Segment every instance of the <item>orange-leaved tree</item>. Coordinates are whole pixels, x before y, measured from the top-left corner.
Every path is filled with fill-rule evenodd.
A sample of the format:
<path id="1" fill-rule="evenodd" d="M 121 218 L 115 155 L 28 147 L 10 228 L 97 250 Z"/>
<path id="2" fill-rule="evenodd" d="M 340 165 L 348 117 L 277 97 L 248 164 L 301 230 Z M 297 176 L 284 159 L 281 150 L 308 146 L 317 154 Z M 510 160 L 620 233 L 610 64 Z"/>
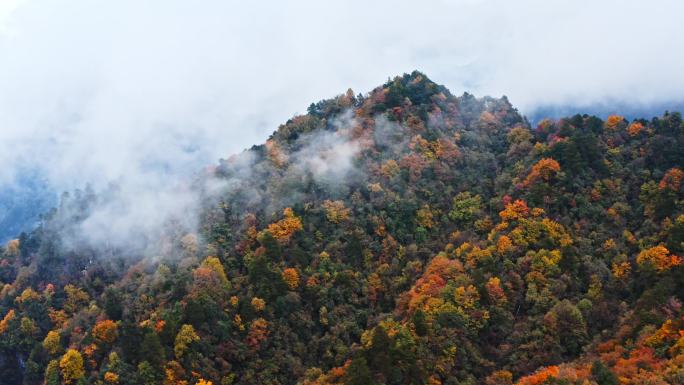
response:
<path id="1" fill-rule="evenodd" d="M 300 218 L 296 216 L 291 208 L 286 208 L 283 212 L 284 218 L 277 222 L 270 224 L 267 228 L 268 232 L 281 243 L 287 243 L 295 232 L 303 229 L 302 223 Z"/>
<path id="2" fill-rule="evenodd" d="M 549 182 L 561 170 L 560 165 L 557 161 L 552 158 L 543 158 L 533 165 L 531 170 L 524 182 L 524 185 L 528 186 L 538 181 Z"/>
<path id="3" fill-rule="evenodd" d="M 663 272 L 670 269 L 675 266 L 682 264 L 682 258 L 672 254 L 670 252 L 664 245 L 659 245 L 642 251 L 638 255 L 636 261 L 642 267 L 648 266 L 654 268 L 659 272 Z"/>
<path id="4" fill-rule="evenodd" d="M 117 323 L 111 320 L 101 320 L 103 321 L 98 321 L 92 330 L 92 335 L 98 342 L 108 344 L 112 343 L 117 338 L 118 334 L 118 327 Z"/>
<path id="5" fill-rule="evenodd" d="M 283 270 L 282 277 L 285 282 L 290 290 L 295 290 L 299 285 L 299 278 L 300 280 L 299 274 L 296 269 L 292 268 L 287 268 Z"/>

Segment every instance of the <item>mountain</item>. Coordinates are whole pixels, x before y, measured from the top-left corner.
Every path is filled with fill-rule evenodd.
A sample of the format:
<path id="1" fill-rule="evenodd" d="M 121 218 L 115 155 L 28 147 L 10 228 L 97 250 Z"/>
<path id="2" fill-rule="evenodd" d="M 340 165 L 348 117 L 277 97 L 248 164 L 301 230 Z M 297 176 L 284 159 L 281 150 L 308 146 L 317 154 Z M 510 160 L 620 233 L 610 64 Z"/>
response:
<path id="1" fill-rule="evenodd" d="M 594 115 L 605 119 L 609 116 L 618 114 L 630 120 L 635 119 L 645 118 L 649 120 L 653 117 L 660 115 L 665 111 L 680 111 L 684 110 L 684 101 L 672 101 L 674 102 L 651 103 L 638 104 L 619 102 L 611 102 L 580 106 L 569 104 L 539 106 L 530 111 L 526 116 L 531 123 L 535 125 L 547 118 L 557 119 L 578 114 L 585 114 Z"/>
<path id="2" fill-rule="evenodd" d="M 20 233 L 33 230 L 40 221 L 40 217 L 56 204 L 56 195 L 38 171 L 20 170 L 20 176 L 12 183 L 0 187 L 0 242 L 5 243 Z"/>
<path id="3" fill-rule="evenodd" d="M 647 120 L 577 115 L 531 126 L 505 98 L 455 96 L 417 71 L 393 79 L 363 96 L 349 92 L 311 105 L 306 115 L 296 116 L 278 128 L 268 140 L 197 174 L 190 185 L 201 205 L 176 215 L 196 218 L 194 229 L 174 219 L 143 247 L 130 248 L 76 241 L 82 225 L 106 198 L 88 190 L 64 196 L 58 208 L 45 217 L 36 230 L 6 244 L 0 260 L 0 377 L 5 384 L 484 384 L 675 384 L 684 382 L 684 269 L 681 258 L 684 253 L 684 125 L 678 112 Z"/>

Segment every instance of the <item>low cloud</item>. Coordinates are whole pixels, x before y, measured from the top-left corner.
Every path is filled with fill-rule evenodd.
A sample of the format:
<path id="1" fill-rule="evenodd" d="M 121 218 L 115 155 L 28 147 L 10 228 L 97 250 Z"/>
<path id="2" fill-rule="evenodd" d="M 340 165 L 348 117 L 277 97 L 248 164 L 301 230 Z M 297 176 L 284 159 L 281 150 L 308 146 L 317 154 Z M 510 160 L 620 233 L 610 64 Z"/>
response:
<path id="1" fill-rule="evenodd" d="M 292 163 L 291 168 L 300 173 L 310 173 L 317 182 L 334 186 L 347 183 L 350 174 L 360 172 L 354 166 L 353 161 L 361 150 L 361 144 L 352 138 L 352 130 L 359 124 L 353 116 L 353 111 L 347 110 L 336 117 L 331 124 L 334 128 L 334 131 L 321 130 L 305 136 L 299 139 L 303 146 L 291 155 Z"/>
<path id="2" fill-rule="evenodd" d="M 388 77 L 417 69 L 459 94 L 465 90 L 476 95 L 508 96 L 512 103 L 528 115 L 542 106 L 607 104 L 644 106 L 684 100 L 684 75 L 679 67 L 684 60 L 684 34 L 674 33 L 684 4 L 676 0 L 634 1 L 543 1 L 465 0 L 432 2 L 428 5 L 414 1 L 338 2 L 303 1 L 250 3 L 211 0 L 200 2 L 169 0 L 98 2 L 79 0 L 61 3 L 38 0 L 11 0 L 0 5 L 0 186 L 12 186 L 23 169 L 42 174 L 55 191 L 72 190 L 90 184 L 97 191 L 104 191 L 115 181 L 120 198 L 106 205 L 82 225 L 102 239 L 128 238 L 132 229 L 156 229 L 176 208 L 191 211 L 196 204 L 183 187 L 196 171 L 264 140 L 275 127 L 314 101 L 341 93 L 350 87 L 359 92 L 369 91 Z M 333 136 L 315 142 L 327 148 L 319 157 L 302 155 L 300 161 L 323 178 L 334 180 L 336 171 L 349 167 L 358 148 Z"/>
<path id="3" fill-rule="evenodd" d="M 228 203 L 242 210 L 262 211 L 267 215 L 279 213 L 284 207 L 295 205 L 310 193 L 311 183 L 318 189 L 324 189 L 333 196 L 344 196 L 364 177 L 364 171 L 358 167 L 357 161 L 363 148 L 360 138 L 354 137 L 353 132 L 358 126 L 358 121 L 353 117 L 351 109 L 337 115 L 314 131 L 298 135 L 296 141 L 289 143 L 285 140 L 270 140 L 268 144 L 253 151 L 246 151 L 222 161 L 215 180 L 218 187 L 212 190 L 213 196 L 234 201 Z"/>

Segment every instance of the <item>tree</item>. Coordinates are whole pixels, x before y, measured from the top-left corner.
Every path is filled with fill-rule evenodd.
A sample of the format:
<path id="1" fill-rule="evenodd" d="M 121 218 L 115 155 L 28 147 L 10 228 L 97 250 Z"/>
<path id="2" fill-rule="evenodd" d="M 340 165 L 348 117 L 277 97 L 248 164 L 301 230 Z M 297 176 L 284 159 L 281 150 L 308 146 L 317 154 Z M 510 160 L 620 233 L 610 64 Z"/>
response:
<path id="1" fill-rule="evenodd" d="M 14 309 L 10 309 L 5 315 L 1 321 L 0 319 L 0 335 L 4 334 L 10 328 L 10 324 L 16 317 L 16 313 Z"/>
<path id="2" fill-rule="evenodd" d="M 251 305 L 254 310 L 254 311 L 259 312 L 264 310 L 266 306 L 266 302 L 262 299 L 258 297 L 253 297 L 251 301 Z"/>
<path id="3" fill-rule="evenodd" d="M 113 320 L 120 320 L 123 313 L 123 299 L 120 290 L 112 285 L 106 288 L 103 295 L 104 303 L 104 309 L 107 317 Z"/>
<path id="4" fill-rule="evenodd" d="M 504 210 L 499 213 L 502 220 L 507 221 L 516 221 L 527 217 L 529 213 L 529 209 L 527 203 L 523 200 L 518 199 L 511 203 L 506 204 Z"/>
<path id="5" fill-rule="evenodd" d="M 398 163 L 395 160 L 391 159 L 381 165 L 380 171 L 383 176 L 388 179 L 390 179 L 400 172 L 400 168 Z"/>
<path id="6" fill-rule="evenodd" d="M 84 363 L 82 355 L 76 349 L 69 349 L 62 357 L 59 363 L 59 365 L 64 383 L 68 385 L 79 380 L 85 376 Z"/>
<path id="7" fill-rule="evenodd" d="M 415 311 L 412 317 L 415 332 L 419 336 L 424 336 L 428 333 L 429 329 L 426 318 L 425 313 L 421 308 Z"/>
<path id="8" fill-rule="evenodd" d="M 326 211 L 326 216 L 329 221 L 335 224 L 338 224 L 349 219 L 350 209 L 345 207 L 344 201 L 339 200 L 337 201 L 325 200 L 322 204 Z"/>
<path id="9" fill-rule="evenodd" d="M 682 183 L 684 179 L 684 171 L 678 168 L 670 168 L 665 174 L 661 180 L 658 186 L 659 190 L 663 190 L 668 189 L 675 192 L 678 192 Z"/>
<path id="10" fill-rule="evenodd" d="M 504 235 L 501 235 L 497 241 L 497 252 L 502 255 L 504 255 L 513 250 L 514 246 L 511 240 L 508 236 Z"/>
<path id="11" fill-rule="evenodd" d="M 155 332 L 149 331 L 144 336 L 142 341 L 140 345 L 140 354 L 141 358 L 149 363 L 147 364 L 152 364 L 158 367 L 164 360 L 165 356 L 165 352 L 164 348 L 161 343 L 159 335 Z"/>
<path id="12" fill-rule="evenodd" d="M 13 239 L 9 241 L 8 241 L 5 248 L 5 255 L 13 257 L 15 257 L 19 256 L 20 248 L 20 240 L 18 239 Z"/>
<path id="13" fill-rule="evenodd" d="M 192 233 L 189 233 L 182 237 L 180 241 L 182 250 L 185 257 L 194 258 L 197 254 L 199 245 L 198 244 L 198 238 L 196 234 Z"/>
<path id="14" fill-rule="evenodd" d="M 434 216 L 428 204 L 421 206 L 421 208 L 417 210 L 416 215 L 416 220 L 419 226 L 425 229 L 431 229 L 435 224 L 434 220 Z"/>
<path id="15" fill-rule="evenodd" d="M 277 222 L 271 224 L 267 227 L 267 231 L 282 244 L 287 243 L 295 232 L 302 230 L 303 226 L 300 218 L 296 216 L 291 208 L 286 208 L 283 212 L 284 218 Z"/>
<path id="16" fill-rule="evenodd" d="M 259 347 L 263 341 L 267 339 L 269 333 L 268 326 L 268 322 L 262 318 L 258 318 L 253 320 L 250 326 L 247 338 L 247 343 L 250 347 L 255 348 Z"/>
<path id="17" fill-rule="evenodd" d="M 166 365 L 164 371 L 164 376 L 163 385 L 188 385 L 188 381 L 184 380 L 183 378 L 185 375 L 185 371 L 181 365 L 176 361 L 169 361 Z"/>
<path id="18" fill-rule="evenodd" d="M 684 214 L 677 217 L 669 231 L 667 243 L 667 248 L 672 251 L 676 253 L 684 253 Z"/>
<path id="19" fill-rule="evenodd" d="M 497 277 L 491 277 L 488 281 L 485 286 L 489 297 L 492 302 L 496 304 L 497 303 L 501 303 L 506 302 L 507 299 L 505 293 L 501 287 L 501 280 Z"/>
<path id="20" fill-rule="evenodd" d="M 358 356 L 351 361 L 351 362 L 345 373 L 344 380 L 344 385 L 371 385 L 375 384 L 366 360 L 363 356 Z"/>
<path id="21" fill-rule="evenodd" d="M 142 361 L 138 366 L 136 376 L 137 383 L 141 385 L 155 385 L 159 384 L 160 377 L 154 367 L 147 361 Z"/>
<path id="22" fill-rule="evenodd" d="M 296 290 L 299 285 L 299 274 L 296 269 L 292 268 L 287 268 L 283 270 L 282 277 L 285 282 L 290 290 Z"/>
<path id="23" fill-rule="evenodd" d="M 90 298 L 86 292 L 79 288 L 71 284 L 69 284 L 64 287 L 67 297 L 66 301 L 64 305 L 64 310 L 71 314 L 75 313 L 87 304 L 90 300 Z"/>
<path id="24" fill-rule="evenodd" d="M 429 163 L 422 155 L 413 153 L 406 156 L 401 159 L 400 164 L 401 168 L 408 170 L 409 176 L 409 181 L 414 182 L 421 178 L 423 170 L 428 167 Z"/>
<path id="25" fill-rule="evenodd" d="M 640 134 L 644 129 L 645 128 L 643 124 L 639 122 L 632 122 L 628 127 L 628 134 L 632 137 L 634 137 Z"/>
<path id="26" fill-rule="evenodd" d="M 174 343 L 174 352 L 177 358 L 179 359 L 183 356 L 190 346 L 191 344 L 200 340 L 200 338 L 195 331 L 192 325 L 184 324 L 181 328 L 176 337 Z"/>
<path id="27" fill-rule="evenodd" d="M 467 191 L 458 193 L 453 199 L 452 204 L 452 208 L 448 215 L 450 219 L 460 224 L 465 224 L 470 223 L 478 212 L 480 212 L 482 204 L 480 195 L 472 195 Z"/>
<path id="28" fill-rule="evenodd" d="M 557 339 L 560 346 L 563 352 L 570 357 L 578 355 L 587 339 L 587 327 L 583 316 L 579 309 L 568 300 L 564 300 L 557 303 L 544 317 L 544 322 L 552 336 Z"/>
<path id="29" fill-rule="evenodd" d="M 223 266 L 221 262 L 217 257 L 213 256 L 209 256 L 202 262 L 201 266 L 211 271 L 215 274 L 218 279 L 220 285 L 226 288 L 229 284 L 229 282 Z"/>
<path id="30" fill-rule="evenodd" d="M 641 251 L 638 255 L 636 260 L 640 267 L 645 267 L 654 268 L 659 272 L 663 272 L 681 264 L 683 259 L 675 255 L 670 254 L 669 250 L 664 245 L 660 245 Z"/>
<path id="31" fill-rule="evenodd" d="M 271 263 L 267 256 L 262 254 L 263 255 L 257 255 L 250 259 L 247 264 L 248 274 L 249 279 L 255 290 L 255 294 L 266 299 L 272 299 L 286 292 L 287 287 L 280 274 L 271 267 Z"/>
<path id="32" fill-rule="evenodd" d="M 118 335 L 118 324 L 111 320 L 101 320 L 103 321 L 98 321 L 92 330 L 92 335 L 98 342 L 106 344 L 110 344 L 114 342 Z"/>
<path id="33" fill-rule="evenodd" d="M 106 384 L 116 385 L 119 384 L 119 379 L 120 381 L 119 375 L 113 372 L 107 371 L 104 375 L 104 380 Z"/>
<path id="34" fill-rule="evenodd" d="M 512 385 L 512 379 L 513 377 L 511 372 L 506 370 L 499 370 L 501 371 L 496 371 L 490 375 L 485 379 L 485 385 Z"/>
<path id="35" fill-rule="evenodd" d="M 515 385 L 540 385 L 545 383 L 551 379 L 559 377 L 560 372 L 560 368 L 557 366 L 548 366 L 550 367 L 541 368 L 536 372 L 530 375 L 522 377 Z"/>
<path id="36" fill-rule="evenodd" d="M 392 367 L 392 363 L 391 350 L 394 345 L 392 340 L 383 326 L 377 326 L 373 331 L 371 340 L 371 344 L 367 352 L 367 356 L 369 365 L 373 370 L 381 372 L 387 379 Z"/>
<path id="37" fill-rule="evenodd" d="M 447 281 L 454 278 L 464 271 L 463 265 L 457 260 L 451 260 L 442 255 L 438 255 L 430 261 L 423 274 L 403 297 L 406 304 L 406 310 L 411 314 L 419 309 L 425 309 L 442 291 L 447 284 Z"/>
<path id="38" fill-rule="evenodd" d="M 619 115 L 609 115 L 605 123 L 605 127 L 610 130 L 616 130 L 620 124 L 624 121 L 624 117 Z"/>
<path id="39" fill-rule="evenodd" d="M 59 333 L 56 331 L 49 331 L 44 340 L 43 341 L 43 346 L 48 353 L 48 354 L 53 355 L 57 354 L 61 350 L 60 339 L 61 339 Z"/>
<path id="40" fill-rule="evenodd" d="M 356 266 L 360 266 L 363 262 L 363 245 L 360 237 L 355 230 L 350 235 L 345 245 L 344 251 L 349 262 Z"/>
<path id="41" fill-rule="evenodd" d="M 60 375 L 60 365 L 58 360 L 51 360 L 48 364 L 45 370 L 45 376 L 44 374 L 46 385 L 59 385 L 60 381 L 59 377 Z"/>
<path id="42" fill-rule="evenodd" d="M 618 385 L 619 381 L 617 377 L 609 368 L 604 365 L 602 361 L 596 360 L 593 364 L 591 370 L 591 375 L 598 385 Z"/>
<path id="43" fill-rule="evenodd" d="M 557 161 L 552 158 L 543 158 L 533 165 L 531 170 L 524 182 L 524 185 L 528 186 L 533 184 L 540 180 L 544 182 L 549 182 L 560 170 L 560 165 Z"/>
<path id="44" fill-rule="evenodd" d="M 23 306 L 39 300 L 40 300 L 40 294 L 39 294 L 34 290 L 30 287 L 28 287 L 22 291 L 22 294 L 15 299 L 16 300 L 14 301 Z"/>

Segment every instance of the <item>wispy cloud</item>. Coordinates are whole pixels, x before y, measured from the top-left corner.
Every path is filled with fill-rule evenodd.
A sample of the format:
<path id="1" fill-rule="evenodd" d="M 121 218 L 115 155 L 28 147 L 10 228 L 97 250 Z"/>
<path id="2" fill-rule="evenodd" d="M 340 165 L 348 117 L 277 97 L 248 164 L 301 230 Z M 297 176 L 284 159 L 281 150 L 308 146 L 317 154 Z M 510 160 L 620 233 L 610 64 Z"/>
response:
<path id="1" fill-rule="evenodd" d="M 455 0 L 424 3 L 414 1 L 340 2 L 302 1 L 264 2 L 152 0 L 90 1 L 5 0 L 0 3 L 0 181 L 11 184 L 21 166 L 40 170 L 57 190 L 69 190 L 90 183 L 101 189 L 116 180 L 123 188 L 151 199 L 128 199 L 130 207 L 156 199 L 166 182 L 262 141 L 273 129 L 311 102 L 340 93 L 351 87 L 358 92 L 369 90 L 388 77 L 418 68 L 456 93 L 505 95 L 525 113 L 541 105 L 568 104 L 586 105 L 602 101 L 643 104 L 683 99 L 684 35 L 676 31 L 684 4 L 676 0 L 632 1 Z"/>

